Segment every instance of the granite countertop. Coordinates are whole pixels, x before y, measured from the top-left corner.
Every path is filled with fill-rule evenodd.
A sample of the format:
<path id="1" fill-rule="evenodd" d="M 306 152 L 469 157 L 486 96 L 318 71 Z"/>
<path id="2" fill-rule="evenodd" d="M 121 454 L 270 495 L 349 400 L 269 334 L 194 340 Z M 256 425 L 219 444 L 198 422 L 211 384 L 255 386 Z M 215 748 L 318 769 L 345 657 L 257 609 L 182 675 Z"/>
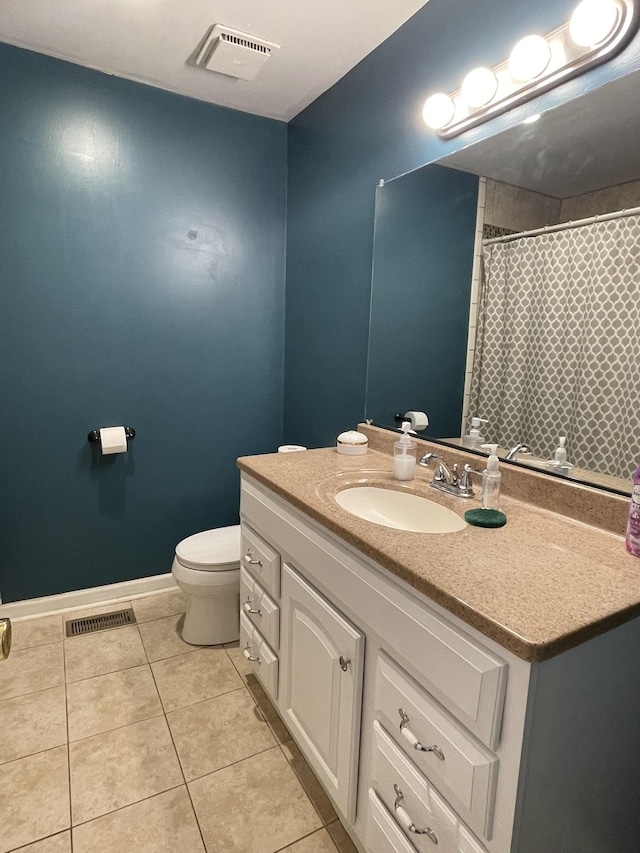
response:
<path id="1" fill-rule="evenodd" d="M 243 457 L 238 460 L 239 468 L 420 592 L 527 662 L 543 661 L 640 614 L 640 560 L 626 552 L 623 538 L 504 495 L 500 504 L 509 522 L 501 529 L 486 529 L 468 526 L 460 533 L 424 534 L 391 529 L 359 519 L 339 507 L 333 498 L 336 492 L 357 482 L 397 489 L 422 496 L 446 506 L 462 516 L 467 509 L 481 505 L 477 499 L 462 500 L 431 488 L 432 471 L 419 469 L 415 480 L 402 484 L 392 478 L 392 457 L 372 449 L 364 456 L 341 456 L 333 447 L 303 452 Z"/>

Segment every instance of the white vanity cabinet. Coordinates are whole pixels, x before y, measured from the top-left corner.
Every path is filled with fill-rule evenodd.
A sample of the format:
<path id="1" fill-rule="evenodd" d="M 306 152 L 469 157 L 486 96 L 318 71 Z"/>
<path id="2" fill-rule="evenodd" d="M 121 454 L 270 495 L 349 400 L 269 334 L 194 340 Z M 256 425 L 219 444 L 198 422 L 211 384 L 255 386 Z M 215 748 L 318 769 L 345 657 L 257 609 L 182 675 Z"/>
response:
<path id="1" fill-rule="evenodd" d="M 640 728 L 637 724 L 640 618 L 631 621 L 540 664 L 529 664 L 432 602 L 244 472 L 241 500 L 243 535 L 243 605 L 240 642 L 291 734 L 325 788 L 361 853 L 623 853 L 640 851 L 640 774 L 633 756 L 640 754 Z"/>
<path id="2" fill-rule="evenodd" d="M 311 756 L 316 773 L 333 799 L 350 821 L 355 818 L 356 793 L 364 653 L 364 636 L 328 601 L 313 588 L 298 572 L 285 562 L 282 573 L 282 638 L 280 676 L 279 706 L 285 722 L 307 756 Z"/>
<path id="3" fill-rule="evenodd" d="M 436 843 L 427 834 L 419 836 L 400 820 L 389 792 L 397 782 L 415 812 L 415 822 L 433 823 L 443 853 L 506 853 L 502 831 L 496 831 L 496 813 L 513 807 L 515 800 L 499 790 L 498 776 L 511 777 L 514 770 L 504 752 L 502 721 L 509 665 L 504 657 L 451 622 L 343 544 L 300 515 L 272 493 L 244 475 L 242 492 L 243 562 L 241 589 L 241 641 L 247 657 L 298 745 L 322 783 L 357 844 L 368 853 L 384 853 L 388 850 L 423 850 Z M 412 800 L 417 778 L 429 794 L 420 801 Z M 389 785 L 389 775 L 394 767 L 412 770 Z M 382 744 L 396 752 L 395 765 L 382 758 Z M 421 740 L 436 749 L 425 753 L 415 747 Z"/>

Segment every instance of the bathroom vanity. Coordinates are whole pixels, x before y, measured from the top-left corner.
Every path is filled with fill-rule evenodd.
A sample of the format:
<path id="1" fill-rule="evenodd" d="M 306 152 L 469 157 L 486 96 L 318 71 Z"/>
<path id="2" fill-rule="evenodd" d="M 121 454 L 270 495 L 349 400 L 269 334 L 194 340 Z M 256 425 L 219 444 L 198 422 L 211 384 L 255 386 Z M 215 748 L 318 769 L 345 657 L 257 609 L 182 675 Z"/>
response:
<path id="1" fill-rule="evenodd" d="M 330 449 L 241 459 L 242 493 L 241 648 L 293 737 L 323 785 L 360 850 L 375 853 L 636 853 L 640 846 L 640 761 L 640 618 L 640 563 L 625 553 L 622 539 L 505 497 L 503 503 L 509 522 L 501 531 L 470 528 L 451 534 L 429 535 L 389 529 L 349 515 L 336 504 L 334 494 L 347 486 L 372 483 L 424 495 L 462 514 L 470 504 L 429 490 L 429 472 L 402 486 L 390 479 L 391 456 L 371 451 L 365 457 L 343 457 Z"/>

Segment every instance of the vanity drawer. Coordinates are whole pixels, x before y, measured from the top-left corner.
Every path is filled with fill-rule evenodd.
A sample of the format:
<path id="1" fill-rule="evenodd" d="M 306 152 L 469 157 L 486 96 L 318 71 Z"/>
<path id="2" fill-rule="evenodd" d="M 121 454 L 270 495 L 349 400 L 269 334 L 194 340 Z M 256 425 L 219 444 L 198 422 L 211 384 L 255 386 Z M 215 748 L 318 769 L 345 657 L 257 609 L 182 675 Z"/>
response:
<path id="1" fill-rule="evenodd" d="M 278 606 L 242 566 L 241 568 L 240 577 L 240 604 L 241 610 L 249 619 L 271 646 L 277 650 L 279 645 L 279 626 L 280 612 Z"/>
<path id="2" fill-rule="evenodd" d="M 398 748 L 377 720 L 373 727 L 373 738 L 372 785 L 379 797 L 415 847 L 422 853 L 430 853 L 436 844 L 438 853 L 483 853 L 483 848 L 473 838 L 456 815 L 438 793 Z M 422 831 L 416 832 L 410 830 L 409 826 Z"/>
<path id="3" fill-rule="evenodd" d="M 245 567 L 253 577 L 257 579 L 266 590 L 277 599 L 280 594 L 280 555 L 265 540 L 243 523 L 241 534 L 241 565 Z"/>
<path id="4" fill-rule="evenodd" d="M 370 788 L 368 792 L 370 812 L 367 843 L 367 850 L 371 853 L 415 853 L 415 849 L 406 839 L 403 833 L 380 800 L 374 790 Z"/>
<path id="5" fill-rule="evenodd" d="M 405 672 L 385 655 L 379 655 L 377 664 L 375 698 L 375 715 L 423 773 L 451 803 L 473 829 L 487 838 L 491 838 L 494 802 L 499 763 L 497 757 L 481 744 Z M 422 751 L 429 747 L 434 747 L 429 751 Z"/>
<path id="6" fill-rule="evenodd" d="M 258 631 L 252 624 L 245 614 L 240 613 L 240 646 L 246 659 L 250 661 L 254 673 L 270 697 L 276 702 L 278 693 L 278 658 Z"/>

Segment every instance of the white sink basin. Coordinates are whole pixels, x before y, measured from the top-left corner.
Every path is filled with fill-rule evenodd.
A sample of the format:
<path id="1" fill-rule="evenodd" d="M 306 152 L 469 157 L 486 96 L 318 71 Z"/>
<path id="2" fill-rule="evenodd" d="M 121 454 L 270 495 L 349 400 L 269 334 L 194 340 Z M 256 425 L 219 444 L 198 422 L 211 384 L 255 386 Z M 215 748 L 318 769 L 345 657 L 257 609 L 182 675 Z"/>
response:
<path id="1" fill-rule="evenodd" d="M 335 496 L 336 502 L 344 509 L 353 515 L 376 524 L 402 530 L 424 533 L 447 533 L 460 531 L 466 528 L 466 523 L 461 516 L 435 502 L 413 494 L 375 487 L 359 486 L 339 491 Z"/>

